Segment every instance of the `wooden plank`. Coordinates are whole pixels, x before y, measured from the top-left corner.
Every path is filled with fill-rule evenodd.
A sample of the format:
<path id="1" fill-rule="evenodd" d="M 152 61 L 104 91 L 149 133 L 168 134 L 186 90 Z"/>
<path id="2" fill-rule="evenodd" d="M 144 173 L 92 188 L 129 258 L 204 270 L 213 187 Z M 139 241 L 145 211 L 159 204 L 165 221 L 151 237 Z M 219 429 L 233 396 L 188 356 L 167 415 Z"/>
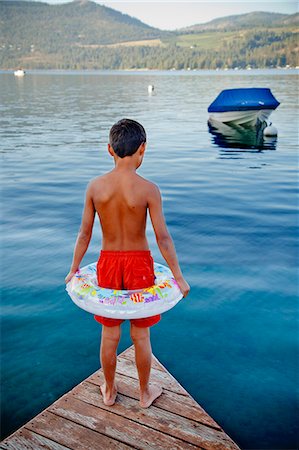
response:
<path id="1" fill-rule="evenodd" d="M 165 408 L 172 412 L 175 405 L 176 409 L 176 413 L 192 419 L 206 424 L 217 429 L 222 429 L 195 400 L 178 382 L 160 361 L 152 354 L 152 367 L 165 373 L 172 380 L 175 385 L 180 387 L 179 394 L 185 394 L 189 397 L 184 398 L 183 404 L 179 401 L 183 400 L 177 396 L 174 392 L 168 390 L 163 392 L 165 395 L 160 396 L 155 402 L 155 406 L 164 407 L 165 399 L 172 399 L 171 408 Z M 135 366 L 135 352 L 134 345 L 132 345 L 119 355 L 118 360 L 125 358 L 130 360 Z M 190 405 L 192 408 L 192 416 L 188 415 Z M 124 378 L 123 380 L 124 384 L 128 379 L 130 382 L 130 378 Z M 87 378 L 87 381 L 94 382 L 94 379 Z M 132 379 L 132 384 L 136 387 L 136 382 Z M 118 374 L 118 378 L 123 378 L 122 374 Z M 102 371 L 97 371 L 101 378 Z M 126 392 L 122 392 L 127 395 L 131 395 Z M 151 369 L 151 375 L 154 372 Z M 127 386 L 130 390 L 130 387 L 127 383 Z M 151 377 L 151 381 L 153 381 L 152 375 Z M 132 393 L 132 390 L 128 391 Z M 138 381 L 137 386 L 139 386 Z"/>
<path id="2" fill-rule="evenodd" d="M 119 357 L 128 359 L 132 361 L 133 362 L 135 362 L 135 352 L 133 344 L 132 346 L 131 346 L 118 356 L 119 359 Z M 158 361 L 153 354 L 152 361 L 152 368 L 164 371 L 163 367 L 161 365 Z"/>
<path id="3" fill-rule="evenodd" d="M 155 355 L 153 353 L 152 358 L 152 369 L 159 370 L 163 372 L 167 373 L 172 380 L 176 387 L 180 386 L 181 390 L 180 394 L 190 396 L 190 395 L 180 384 L 173 375 L 169 372 L 168 371 L 165 366 L 163 366 L 161 362 L 157 359 Z M 135 349 L 133 344 L 118 356 L 118 358 L 119 362 L 122 358 L 127 359 L 132 362 L 134 368 L 136 366 L 135 363 Z M 153 373 L 153 371 L 150 372 Z M 136 373 L 137 375 L 137 370 Z"/>
<path id="4" fill-rule="evenodd" d="M 187 396 L 192 398 L 188 391 L 184 388 L 172 374 L 167 370 L 165 366 L 163 366 L 161 362 L 153 355 L 153 360 L 159 365 L 159 369 L 163 371 L 167 374 L 170 379 L 172 379 L 173 383 L 174 383 L 181 388 L 182 392 L 184 392 Z"/>
<path id="5" fill-rule="evenodd" d="M 71 392 L 74 397 L 94 406 L 113 412 L 113 413 L 155 429 L 169 435 L 183 440 L 206 449 L 236 449 L 234 443 L 223 431 L 208 427 L 203 424 L 176 414 L 176 409 L 172 412 L 161 409 L 154 406 L 147 409 L 143 409 L 139 408 L 136 400 L 121 394 L 118 394 L 117 402 L 113 406 L 113 408 L 104 405 L 98 387 L 91 383 L 85 382 Z"/>
<path id="6" fill-rule="evenodd" d="M 0 449 L 17 450 L 37 450 L 42 449 L 61 450 L 65 449 L 82 450 L 126 450 L 132 448 L 146 450 L 184 450 L 201 448 L 208 450 L 240 449 L 222 429 L 200 406 L 166 369 L 154 355 L 151 373 L 151 382 L 162 384 L 163 392 L 150 408 L 144 409 L 139 407 L 139 385 L 137 371 L 134 359 L 134 347 L 131 346 L 118 356 L 117 373 L 116 377 L 119 393 L 115 404 L 111 407 L 104 405 L 99 387 L 104 381 L 102 369 L 97 371 L 69 392 L 64 395 L 49 407 L 10 436 L 0 444 Z"/>
<path id="7" fill-rule="evenodd" d="M 8 440 L 3 441 L 0 445 L 0 449 L 11 450 L 69 450 L 71 447 L 66 447 L 55 442 L 51 440 L 33 432 L 23 427 L 11 435 Z"/>
<path id="8" fill-rule="evenodd" d="M 183 403 L 181 395 L 167 390 L 165 390 L 160 397 L 159 397 L 154 401 L 153 405 L 160 408 L 171 412 L 175 411 L 176 414 L 204 424 L 219 430 L 221 430 L 221 428 L 191 396 L 183 398 Z M 117 374 L 116 378 L 118 386 L 118 391 L 122 394 L 138 400 L 139 398 L 139 381 L 121 374 Z M 104 375 L 100 370 L 95 377 L 86 379 L 86 382 L 90 382 L 98 386 L 104 383 Z"/>
<path id="9" fill-rule="evenodd" d="M 112 412 L 104 410 L 79 400 L 73 396 L 70 396 L 63 401 L 55 402 L 55 405 L 49 407 L 49 411 L 54 413 L 71 421 L 81 425 L 87 429 L 96 431 L 98 435 L 105 435 L 118 440 L 134 448 L 145 450 L 151 450 L 164 449 L 179 450 L 198 449 L 199 446 L 193 445 L 181 440 L 164 434 L 154 429 L 143 425 L 135 421 L 116 415 Z M 110 449 L 109 446 L 104 448 Z"/>
<path id="10" fill-rule="evenodd" d="M 93 430 L 89 427 L 83 426 L 76 421 L 68 420 L 64 417 L 52 413 L 49 409 L 54 410 L 56 408 L 52 405 L 48 410 L 40 414 L 25 425 L 26 428 L 47 438 L 53 439 L 63 445 L 75 450 L 93 450 L 97 449 L 126 450 L 132 448 L 115 439 L 99 433 Z M 59 399 L 59 402 L 64 404 L 68 403 L 68 399 Z M 90 416 L 87 420 L 91 423 L 94 419 Z M 80 412 L 78 412 L 78 417 L 80 416 Z M 101 421 L 101 418 L 96 419 Z"/>
<path id="11" fill-rule="evenodd" d="M 169 377 L 167 373 L 161 371 L 156 369 L 151 369 L 151 374 L 150 378 L 152 382 L 160 383 L 164 388 L 177 393 L 184 397 L 189 395 L 185 389 L 184 389 L 177 383 Z M 127 376 L 135 379 L 139 379 L 138 378 L 137 370 L 134 362 L 124 358 L 118 358 L 116 372 Z M 91 375 L 91 380 L 95 381 L 99 376 L 99 370 L 97 372 Z"/>

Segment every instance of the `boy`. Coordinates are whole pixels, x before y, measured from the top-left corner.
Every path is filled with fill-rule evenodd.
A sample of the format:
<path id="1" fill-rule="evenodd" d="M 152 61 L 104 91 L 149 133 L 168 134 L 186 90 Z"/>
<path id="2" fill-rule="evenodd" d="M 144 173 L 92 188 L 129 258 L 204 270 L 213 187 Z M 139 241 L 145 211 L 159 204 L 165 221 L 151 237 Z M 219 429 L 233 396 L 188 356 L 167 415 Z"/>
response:
<path id="1" fill-rule="evenodd" d="M 156 185 L 135 173 L 142 162 L 146 147 L 146 134 L 143 126 L 134 120 L 122 119 L 110 129 L 108 151 L 114 159 L 115 166 L 113 170 L 92 180 L 87 187 L 82 222 L 75 246 L 73 259 L 70 271 L 65 280 L 66 284 L 77 271 L 90 242 L 95 215 L 97 211 L 102 229 L 102 248 L 97 266 L 98 285 L 107 288 L 136 290 L 148 287 L 154 284 L 155 278 L 153 267 L 153 261 L 145 234 L 147 211 L 148 209 L 158 245 L 185 298 L 191 288 L 184 278 L 180 269 L 172 239 L 167 229 L 163 215 L 160 191 Z M 135 356 L 139 379 L 140 393 L 140 406 L 147 409 L 162 392 L 161 386 L 149 383 L 152 356 L 149 327 L 161 320 L 161 314 L 150 317 L 130 320 L 130 333 L 135 349 Z M 106 382 L 100 387 L 105 405 L 114 405 L 117 393 L 117 387 L 115 383 L 115 376 L 117 357 L 117 348 L 120 337 L 120 324 L 124 321 L 119 319 L 110 319 L 99 316 L 93 316 L 102 326 L 102 335 L 100 351 L 100 360 Z"/>

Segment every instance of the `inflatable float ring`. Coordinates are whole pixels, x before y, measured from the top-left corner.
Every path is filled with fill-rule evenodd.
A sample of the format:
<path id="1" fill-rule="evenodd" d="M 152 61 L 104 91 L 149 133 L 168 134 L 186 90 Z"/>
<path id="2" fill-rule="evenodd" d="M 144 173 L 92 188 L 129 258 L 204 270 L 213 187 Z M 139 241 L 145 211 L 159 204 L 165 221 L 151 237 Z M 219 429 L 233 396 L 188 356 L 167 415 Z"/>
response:
<path id="1" fill-rule="evenodd" d="M 169 268 L 161 264 L 154 263 L 155 280 L 156 284 L 147 288 L 136 290 L 118 290 L 103 288 L 97 285 L 97 261 L 84 267 L 79 269 L 66 286 L 66 290 L 73 301 L 77 306 L 90 313 L 109 318 L 126 319 L 134 319 L 147 317 L 162 313 L 172 308 L 180 301 L 183 296 L 173 275 Z"/>

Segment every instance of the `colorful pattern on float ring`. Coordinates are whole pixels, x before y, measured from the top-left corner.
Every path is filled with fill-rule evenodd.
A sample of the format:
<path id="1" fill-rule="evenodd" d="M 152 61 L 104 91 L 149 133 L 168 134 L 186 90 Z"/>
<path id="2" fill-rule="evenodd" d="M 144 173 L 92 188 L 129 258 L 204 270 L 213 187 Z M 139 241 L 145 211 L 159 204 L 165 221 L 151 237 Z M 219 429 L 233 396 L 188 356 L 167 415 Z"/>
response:
<path id="1" fill-rule="evenodd" d="M 97 272 L 96 263 L 93 263 L 80 269 L 66 286 L 66 290 L 76 305 L 85 310 L 92 313 L 108 317 L 123 318 L 135 318 L 142 317 L 146 310 L 147 316 L 158 314 L 166 311 L 171 308 L 182 298 L 182 294 L 175 279 L 169 268 L 158 263 L 154 263 L 155 280 L 156 284 L 146 288 L 134 291 L 109 289 L 98 286 L 97 279 Z"/>

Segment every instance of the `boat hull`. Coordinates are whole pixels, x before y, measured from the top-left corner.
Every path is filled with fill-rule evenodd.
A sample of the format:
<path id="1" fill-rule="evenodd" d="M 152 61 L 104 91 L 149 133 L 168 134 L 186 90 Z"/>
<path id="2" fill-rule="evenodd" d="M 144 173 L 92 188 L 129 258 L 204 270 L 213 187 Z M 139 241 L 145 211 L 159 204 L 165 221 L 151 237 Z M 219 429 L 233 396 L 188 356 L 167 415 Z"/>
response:
<path id="1" fill-rule="evenodd" d="M 255 126 L 259 121 L 263 122 L 267 120 L 272 112 L 272 109 L 260 109 L 258 110 L 236 111 L 214 112 L 209 114 L 209 119 L 211 119 L 223 123 L 229 123 L 238 125 L 242 125 Z"/>
<path id="2" fill-rule="evenodd" d="M 234 150 L 239 151 L 253 151 L 254 149 L 259 150 L 275 150 L 277 138 L 265 138 L 264 134 L 264 130 L 267 126 L 267 122 L 260 122 L 255 125 L 257 126 L 250 126 L 238 125 L 234 123 L 225 123 L 209 119 L 208 124 L 209 131 L 211 135 L 213 144 L 216 145 L 222 149 L 226 149 L 230 152 Z"/>

